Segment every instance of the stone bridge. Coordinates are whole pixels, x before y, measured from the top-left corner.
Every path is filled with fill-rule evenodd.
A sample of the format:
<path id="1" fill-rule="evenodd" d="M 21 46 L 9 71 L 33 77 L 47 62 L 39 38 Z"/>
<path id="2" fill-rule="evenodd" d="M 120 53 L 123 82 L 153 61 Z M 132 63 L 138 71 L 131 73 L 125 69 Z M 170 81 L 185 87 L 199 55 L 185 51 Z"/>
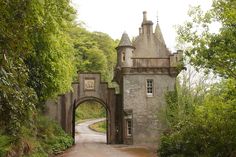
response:
<path id="1" fill-rule="evenodd" d="M 46 115 L 57 121 L 66 132 L 70 134 L 74 137 L 75 135 L 75 111 L 78 106 L 84 102 L 89 101 L 95 101 L 101 104 L 105 107 L 107 114 L 107 144 L 118 144 L 123 143 L 122 140 L 122 106 L 120 102 L 121 96 L 115 93 L 115 88 L 109 88 L 107 82 L 101 82 L 101 75 L 98 73 L 84 73 L 79 75 L 79 82 L 74 82 L 72 85 L 72 90 L 65 94 L 59 95 L 57 99 L 51 100 L 46 101 Z"/>

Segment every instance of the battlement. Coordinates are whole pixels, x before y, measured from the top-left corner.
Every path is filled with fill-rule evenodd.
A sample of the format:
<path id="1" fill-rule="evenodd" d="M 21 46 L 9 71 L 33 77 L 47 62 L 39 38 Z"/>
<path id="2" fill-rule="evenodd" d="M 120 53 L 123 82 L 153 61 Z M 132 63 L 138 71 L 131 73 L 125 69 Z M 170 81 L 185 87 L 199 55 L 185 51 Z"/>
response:
<path id="1" fill-rule="evenodd" d="M 171 55 L 170 56 L 170 67 L 176 67 L 180 64 L 178 63 L 181 63 L 183 59 L 183 51 L 181 50 L 177 50 L 177 52 Z"/>

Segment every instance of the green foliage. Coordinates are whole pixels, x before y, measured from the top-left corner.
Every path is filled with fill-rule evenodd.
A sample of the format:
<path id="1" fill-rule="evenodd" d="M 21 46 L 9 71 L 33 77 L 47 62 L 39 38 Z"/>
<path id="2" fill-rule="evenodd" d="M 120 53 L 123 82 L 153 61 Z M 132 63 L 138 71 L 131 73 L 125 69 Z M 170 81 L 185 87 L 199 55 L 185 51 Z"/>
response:
<path id="1" fill-rule="evenodd" d="M 194 111 L 190 114 L 186 114 L 184 119 L 180 119 L 172 125 L 168 131 L 162 136 L 161 141 L 160 150 L 160 155 L 164 157 L 167 156 L 179 156 L 183 157 L 196 156 L 196 157 L 200 156 L 209 157 L 214 156 L 223 157 L 233 155 L 236 150 L 236 121 L 235 90 L 235 80 L 226 80 L 219 84 L 214 85 L 209 92 L 205 95 L 204 99 L 201 104 L 197 104 L 193 103 Z"/>
<path id="2" fill-rule="evenodd" d="M 57 154 L 63 151 L 69 147 L 73 145 L 73 140 L 71 136 L 67 135 L 57 123 L 51 120 L 50 120 L 46 117 L 38 115 L 38 117 L 35 123 L 34 127 L 29 127 L 21 126 L 18 137 L 13 137 L 6 134 L 0 133 L 0 156 L 11 156 L 40 157 L 46 157 L 50 155 Z"/>
<path id="3" fill-rule="evenodd" d="M 29 32 L 29 36 L 31 43 L 32 48 L 32 52 L 26 60 L 29 70 L 29 77 L 30 75 L 29 85 L 35 89 L 39 98 L 40 102 L 64 92 L 68 91 L 70 89 L 73 78 L 75 74 L 74 52 L 73 45 L 68 33 L 69 29 L 72 27 L 73 21 L 73 17 L 75 12 L 69 3 L 69 0 L 52 0 L 50 1 L 31 2 L 32 16 L 34 23 L 31 23 L 31 25 L 34 29 Z"/>
<path id="4" fill-rule="evenodd" d="M 51 97 L 63 92 L 67 91 L 70 87 L 75 70 L 73 59 L 73 46 L 70 41 L 67 31 L 72 26 L 74 11 L 70 5 L 68 0 L 36 1 L 38 0 L 26 1 L 13 0 L 11 1 L 4 0 L 0 2 L 0 42 L 1 64 L 5 57 L 8 59 L 12 58 L 12 62 L 17 65 L 18 60 L 23 60 L 28 66 L 29 70 L 25 67 L 24 67 L 30 78 L 27 84 L 34 88 L 40 101 L 44 100 L 49 97 Z"/>
<path id="5" fill-rule="evenodd" d="M 37 133 L 38 131 L 37 138 L 44 151 L 48 154 L 57 154 L 69 147 L 72 146 L 73 142 L 73 141 L 72 137 L 66 134 L 65 133 L 58 124 L 51 120 L 45 117 L 40 117 L 39 119 L 38 117 Z"/>
<path id="6" fill-rule="evenodd" d="M 168 101 L 167 113 L 170 112 L 172 116 L 171 123 L 170 128 L 161 139 L 160 152 L 161 156 L 179 156 L 183 157 L 194 156 L 198 157 L 199 156 L 209 157 L 216 156 L 220 157 L 231 156 L 235 156 L 236 149 L 236 105 L 235 107 L 236 101 L 235 97 L 236 91 L 235 85 L 236 83 L 235 76 L 236 78 L 236 31 L 235 27 L 236 19 L 236 1 L 228 0 L 214 0 L 211 9 L 205 13 L 198 7 L 193 8 L 189 13 L 191 21 L 186 22 L 183 26 L 179 26 L 178 31 L 180 44 L 187 47 L 186 55 L 190 58 L 190 62 L 199 68 L 203 68 L 207 71 L 212 71 L 228 79 L 223 81 L 219 84 L 212 86 L 207 90 L 199 95 L 196 91 L 196 88 L 187 92 L 188 97 L 183 97 L 193 109 L 191 114 L 184 114 L 183 118 L 179 118 L 177 113 L 189 111 L 185 108 L 179 110 L 178 105 L 183 106 L 183 103 L 179 101 L 179 93 L 170 95 L 167 96 Z M 220 23 L 221 27 L 217 33 L 212 33 L 211 28 L 214 23 L 216 22 Z M 190 102 L 189 99 L 195 100 Z M 174 118 L 174 123 L 172 122 Z"/>
<path id="7" fill-rule="evenodd" d="M 189 16 L 191 17 L 191 20 L 186 22 L 184 25 L 178 27 L 178 38 L 181 45 L 187 45 L 188 47 L 186 55 L 190 57 L 192 64 L 198 67 L 203 68 L 209 71 L 210 70 L 225 77 L 230 77 L 235 78 L 236 76 L 236 31 L 235 27 L 236 19 L 236 2 L 233 0 L 214 0 L 213 3 L 212 8 L 208 11 L 204 13 L 199 7 L 192 8 L 189 12 Z M 218 33 L 212 33 L 211 29 L 217 26 L 217 24 L 221 26 Z"/>
<path id="8" fill-rule="evenodd" d="M 4 136 L 1 132 L 0 134 L 0 156 L 3 157 L 1 156 L 6 156 L 7 153 L 10 149 L 11 151 L 11 146 L 12 140 L 9 136 L 5 135 Z"/>
<path id="9" fill-rule="evenodd" d="M 38 114 L 35 104 L 38 104 L 38 97 L 40 102 L 49 97 L 54 96 L 59 93 L 64 92 L 69 89 L 75 72 L 73 56 L 74 49 L 67 31 L 72 26 L 74 10 L 70 7 L 69 0 L 51 1 L 35 1 L 37 0 L 27 1 L 12 0 L 10 1 L 4 0 L 0 2 L 0 116 L 0 126 L 1 130 L 0 137 L 0 156 L 28 156 L 48 156 L 48 153 L 53 153 L 66 148 L 71 144 L 71 138 L 63 132 L 57 132 L 54 130 L 62 130 L 55 124 L 49 121 L 47 128 L 52 128 L 50 133 L 39 132 L 37 124 Z M 36 135 L 43 136 L 48 140 L 41 139 L 40 144 Z M 51 145 L 47 147 L 44 145 Z"/>
<path id="10" fill-rule="evenodd" d="M 0 116 L 0 125 L 4 132 L 5 132 L 9 135 L 16 137 L 19 136 L 20 129 L 22 125 L 25 125 L 29 127 L 33 125 L 32 124 L 33 115 L 36 111 L 34 105 L 34 104 L 37 100 L 34 91 L 30 88 L 26 86 L 27 76 L 27 71 L 22 60 L 18 60 L 18 62 L 15 61 L 13 65 L 13 61 L 9 59 L 7 63 L 5 63 L 5 65 L 0 68 Z"/>
<path id="11" fill-rule="evenodd" d="M 0 126 L 3 130 L 3 131 L 9 135 L 16 137 L 19 135 L 21 125 L 27 125 L 29 128 L 32 124 L 32 121 L 30 120 L 35 111 L 34 104 L 37 100 L 34 90 L 27 86 L 28 78 L 28 70 L 25 65 L 24 60 L 31 52 L 32 48 L 30 45 L 30 41 L 28 35 L 28 31 L 33 28 L 29 26 L 30 16 L 28 13 L 29 3 L 28 1 L 8 1 L 4 0 L 0 2 L 0 116 Z"/>
<path id="12" fill-rule="evenodd" d="M 176 87 L 174 91 L 170 91 L 166 93 L 166 100 L 167 106 L 166 111 L 167 121 L 169 125 L 169 126 L 173 126 L 177 124 L 180 120 L 184 120 L 187 116 L 193 114 L 196 105 L 201 104 L 205 93 L 201 92 L 197 94 L 193 94 L 197 92 L 196 91 L 195 89 L 191 89 L 188 82 L 189 80 L 189 78 L 184 77 L 180 80 L 182 81 L 181 84 L 179 78 L 177 78 L 176 85 Z"/>
<path id="13" fill-rule="evenodd" d="M 80 104 L 78 108 L 76 110 L 76 121 L 79 121 L 87 119 L 102 118 L 106 117 L 106 109 L 100 104 L 96 102 L 87 102 Z"/>
<path id="14" fill-rule="evenodd" d="M 181 46 L 187 46 L 186 56 L 190 58 L 190 62 L 198 68 L 203 68 L 207 72 L 212 71 L 227 79 L 218 84 L 213 85 L 202 93 L 197 93 L 198 89 L 196 87 L 186 93 L 187 97 L 182 97 L 192 109 L 189 115 L 184 113 L 189 113 L 187 108 L 179 108 L 179 106 L 185 106 L 183 102 L 180 102 L 179 98 L 180 93 L 168 94 L 167 99 L 167 115 L 171 125 L 169 129 L 162 137 L 159 151 L 161 156 L 173 156 L 187 157 L 192 156 L 201 157 L 213 157 L 211 156 L 223 157 L 227 156 L 230 157 L 236 155 L 236 105 L 236 87 L 235 89 L 236 81 L 235 79 L 236 75 L 236 31 L 235 27 L 236 19 L 236 1 L 232 0 L 214 0 L 211 9 L 205 13 L 198 7 L 193 8 L 189 13 L 191 20 L 178 28 L 179 40 Z M 211 28 L 216 22 L 222 26 L 217 33 L 212 33 Z M 185 114 L 179 119 L 179 113 Z"/>
<path id="15" fill-rule="evenodd" d="M 111 81 L 113 68 L 115 64 L 115 43 L 108 35 L 101 33 L 91 33 L 82 28 L 77 27 L 74 23 L 75 15 L 75 11 L 70 4 L 70 0 L 32 0 L 28 1 L 16 0 L 2 0 L 0 3 L 0 116 L 0 156 L 47 156 L 51 154 L 57 153 L 71 146 L 72 142 L 71 137 L 65 134 L 57 124 L 39 115 L 43 106 L 43 102 L 47 99 L 58 95 L 67 91 L 71 88 L 71 83 L 74 79 L 77 68 L 86 72 L 101 72 L 104 80 Z M 98 114 L 105 115 L 105 110 Z"/>
<path id="16" fill-rule="evenodd" d="M 100 72 L 102 75 L 102 80 L 106 81 L 111 82 L 113 75 L 113 69 L 115 65 L 116 61 L 116 54 L 115 47 L 117 43 L 107 35 L 103 33 L 97 32 L 92 32 L 94 33 L 89 32 L 83 28 L 77 27 L 72 29 L 71 29 L 70 33 L 74 43 L 76 61 L 78 73 L 83 72 Z"/>

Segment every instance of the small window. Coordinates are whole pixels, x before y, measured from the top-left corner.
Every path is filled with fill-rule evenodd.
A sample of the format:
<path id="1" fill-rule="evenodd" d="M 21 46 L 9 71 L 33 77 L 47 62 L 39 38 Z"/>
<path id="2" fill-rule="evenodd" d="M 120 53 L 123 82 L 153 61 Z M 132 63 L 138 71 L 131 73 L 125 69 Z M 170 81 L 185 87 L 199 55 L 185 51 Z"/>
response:
<path id="1" fill-rule="evenodd" d="M 131 119 L 128 119 L 127 122 L 127 136 L 132 136 L 132 124 Z"/>
<path id="2" fill-rule="evenodd" d="M 122 62 L 126 61 L 125 60 L 125 52 L 122 52 Z"/>
<path id="3" fill-rule="evenodd" d="M 147 96 L 153 96 L 153 80 L 149 79 L 148 79 L 146 83 L 146 88 L 147 86 L 146 92 L 147 90 Z"/>

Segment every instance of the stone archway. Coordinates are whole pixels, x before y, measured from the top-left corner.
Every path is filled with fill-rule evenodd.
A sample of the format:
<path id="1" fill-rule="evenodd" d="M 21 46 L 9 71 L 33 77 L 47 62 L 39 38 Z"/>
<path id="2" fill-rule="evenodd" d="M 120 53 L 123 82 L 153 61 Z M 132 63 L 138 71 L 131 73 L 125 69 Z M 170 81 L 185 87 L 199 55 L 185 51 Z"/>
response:
<path id="1" fill-rule="evenodd" d="M 78 82 L 72 83 L 72 91 L 65 94 L 59 95 L 56 100 L 50 100 L 46 102 L 47 108 L 46 114 L 52 118 L 59 122 L 59 123 L 66 132 L 70 134 L 74 137 L 75 131 L 74 127 L 75 121 L 75 110 L 78 106 L 80 104 L 84 102 L 89 100 L 93 100 L 98 102 L 102 104 L 106 109 L 108 113 L 107 116 L 108 125 L 107 134 L 107 144 L 119 144 L 123 142 L 122 139 L 123 132 L 122 127 L 122 119 L 123 113 L 122 106 L 120 100 L 121 100 L 120 95 L 117 95 L 114 88 L 109 88 L 107 83 L 101 81 L 101 77 L 99 73 L 84 73 L 79 75 Z"/>
<path id="2" fill-rule="evenodd" d="M 109 108 L 109 105 L 108 105 L 102 100 L 98 98 L 94 97 L 85 97 L 81 99 L 79 99 L 79 100 L 74 107 L 73 114 L 73 118 L 75 118 L 75 112 L 76 110 L 80 105 L 81 104 L 88 101 L 93 101 L 97 102 L 103 106 L 105 108 L 106 112 L 106 119 L 107 127 L 106 131 L 107 129 L 106 136 L 106 142 L 107 144 L 111 144 L 112 143 L 111 136 L 112 135 L 111 130 L 112 119 L 111 118 L 111 112 Z M 73 132 L 71 133 L 75 134 L 75 121 L 74 119 L 72 123 L 73 128 Z"/>

